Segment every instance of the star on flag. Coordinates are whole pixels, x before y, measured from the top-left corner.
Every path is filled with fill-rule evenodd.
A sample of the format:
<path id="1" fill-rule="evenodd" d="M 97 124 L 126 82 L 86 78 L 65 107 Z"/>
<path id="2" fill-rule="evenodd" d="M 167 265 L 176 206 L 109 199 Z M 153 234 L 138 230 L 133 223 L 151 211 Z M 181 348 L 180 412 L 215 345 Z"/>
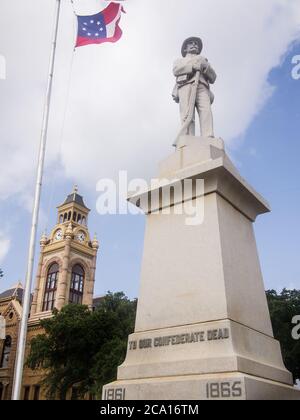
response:
<path id="1" fill-rule="evenodd" d="M 122 35 L 122 31 L 119 25 L 122 12 L 125 13 L 123 6 L 117 3 L 112 2 L 103 10 L 98 14 L 87 16 L 77 16 L 78 22 L 78 33 L 76 47 L 84 46 L 90 44 L 100 44 L 105 42 L 109 42 L 113 43 L 118 41 Z"/>

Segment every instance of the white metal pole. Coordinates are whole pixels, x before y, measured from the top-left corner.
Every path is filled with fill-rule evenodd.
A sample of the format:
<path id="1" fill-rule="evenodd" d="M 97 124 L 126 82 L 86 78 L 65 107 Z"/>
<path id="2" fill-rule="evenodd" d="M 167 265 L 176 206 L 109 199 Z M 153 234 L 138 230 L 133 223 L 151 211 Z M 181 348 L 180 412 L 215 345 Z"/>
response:
<path id="1" fill-rule="evenodd" d="M 14 380 L 12 398 L 14 400 L 19 400 L 21 397 L 21 390 L 23 375 L 25 353 L 27 333 L 28 318 L 30 309 L 31 292 L 34 262 L 34 258 L 36 241 L 40 202 L 44 165 L 49 117 L 52 89 L 56 50 L 61 4 L 61 0 L 56 0 L 55 21 L 53 40 L 50 62 L 48 83 L 47 87 L 46 98 L 40 144 L 36 186 L 30 239 L 28 261 L 24 294 L 23 298 L 22 313 L 16 356 Z"/>

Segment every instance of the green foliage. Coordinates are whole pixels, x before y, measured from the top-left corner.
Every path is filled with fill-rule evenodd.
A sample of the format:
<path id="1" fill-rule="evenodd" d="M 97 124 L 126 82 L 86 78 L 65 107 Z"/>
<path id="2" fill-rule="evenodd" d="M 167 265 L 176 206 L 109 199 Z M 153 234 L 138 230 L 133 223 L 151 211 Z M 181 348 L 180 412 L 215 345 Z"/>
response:
<path id="1" fill-rule="evenodd" d="M 79 398 L 88 393 L 100 395 L 104 384 L 116 379 L 117 366 L 123 362 L 126 354 L 128 335 L 133 333 L 136 308 L 136 301 L 131 301 L 122 293 L 108 293 L 94 313 L 85 306 L 79 305 L 68 305 L 59 312 L 55 311 L 53 318 L 41 321 L 42 326 L 45 330 L 45 334 L 35 337 L 31 343 L 31 349 L 26 365 L 32 369 L 38 369 L 41 365 L 46 371 L 44 382 L 49 398 L 65 399 L 67 391 L 76 384 Z"/>
<path id="2" fill-rule="evenodd" d="M 300 379 L 300 340 L 294 340 L 292 336 L 292 331 L 293 327 L 292 322 L 293 317 L 300 314 L 300 290 L 288 290 L 284 289 L 279 295 L 275 290 L 267 291 L 267 295 L 271 317 L 275 338 L 280 341 L 281 344 L 284 361 L 287 368 L 293 375 L 295 381 Z"/>

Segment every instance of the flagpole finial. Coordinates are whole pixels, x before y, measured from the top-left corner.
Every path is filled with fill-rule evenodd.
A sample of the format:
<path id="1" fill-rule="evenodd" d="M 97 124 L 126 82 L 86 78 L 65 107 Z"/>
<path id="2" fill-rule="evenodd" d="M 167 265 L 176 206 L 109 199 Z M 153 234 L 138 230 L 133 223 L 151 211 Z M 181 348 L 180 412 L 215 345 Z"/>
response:
<path id="1" fill-rule="evenodd" d="M 76 194 L 78 193 L 78 185 L 75 184 L 73 188 L 73 193 Z"/>

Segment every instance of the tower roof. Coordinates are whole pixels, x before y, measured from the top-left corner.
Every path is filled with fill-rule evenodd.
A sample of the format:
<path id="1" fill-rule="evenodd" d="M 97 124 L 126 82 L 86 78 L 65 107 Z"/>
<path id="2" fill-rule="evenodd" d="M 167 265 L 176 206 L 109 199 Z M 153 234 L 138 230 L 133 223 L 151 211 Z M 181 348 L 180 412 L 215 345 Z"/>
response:
<path id="1" fill-rule="evenodd" d="M 88 210 L 89 210 L 87 206 L 85 204 L 82 196 L 78 194 L 78 188 L 79 187 L 75 186 L 72 193 L 68 195 L 66 199 L 62 205 L 58 207 L 61 207 L 68 204 L 75 203 L 83 207 Z"/>
<path id="2" fill-rule="evenodd" d="M 10 298 L 15 298 L 21 302 L 22 301 L 23 293 L 23 287 L 21 283 L 19 282 L 18 284 L 13 286 L 9 289 L 4 291 L 5 292 L 0 293 L 0 300 Z"/>

